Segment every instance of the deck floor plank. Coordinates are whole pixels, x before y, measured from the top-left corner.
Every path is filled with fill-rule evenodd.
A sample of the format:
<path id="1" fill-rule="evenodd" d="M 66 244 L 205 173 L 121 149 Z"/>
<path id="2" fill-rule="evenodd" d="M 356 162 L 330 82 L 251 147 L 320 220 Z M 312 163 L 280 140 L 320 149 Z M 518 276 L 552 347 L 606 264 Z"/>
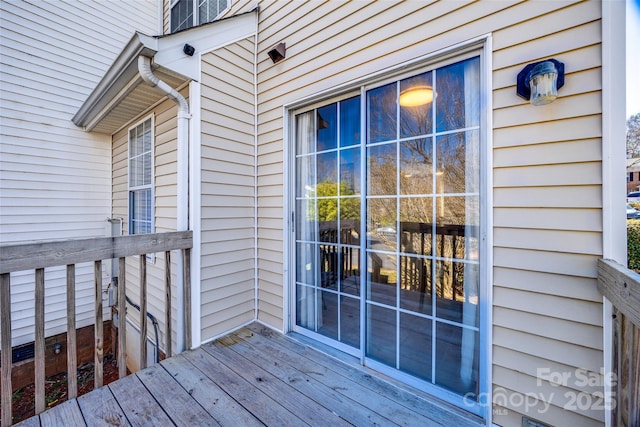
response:
<path id="1" fill-rule="evenodd" d="M 223 426 L 235 427 L 240 426 L 252 427 L 265 426 L 260 421 L 242 406 L 233 399 L 213 381 L 199 370 L 186 358 L 181 354 L 160 362 L 162 367 L 171 375 L 175 378 L 178 383 L 214 418 Z"/>
<path id="2" fill-rule="evenodd" d="M 416 425 L 433 426 L 447 425 L 435 420 L 410 410 L 410 409 L 377 390 L 370 388 L 366 382 L 368 378 L 365 372 L 351 368 L 346 365 L 332 363 L 332 359 L 320 354 L 318 360 L 299 353 L 304 351 L 304 347 L 286 338 L 282 341 L 271 338 L 267 339 L 256 333 L 250 342 L 255 342 L 266 353 L 272 352 L 278 358 L 291 361 L 303 374 L 310 376 L 355 402 L 368 408 L 397 425 L 412 426 Z"/>
<path id="3" fill-rule="evenodd" d="M 167 426 L 172 425 L 172 421 L 149 392 L 136 375 L 130 375 L 112 383 L 107 386 L 113 394 L 117 402 L 124 412 L 129 423 L 135 427 L 152 426 Z"/>
<path id="4" fill-rule="evenodd" d="M 15 427 L 39 427 L 41 426 L 39 417 L 38 416 L 34 416 L 13 425 Z"/>
<path id="5" fill-rule="evenodd" d="M 287 383 L 293 387 L 300 393 L 315 400 L 320 404 L 331 410 L 351 424 L 356 425 L 379 426 L 398 424 L 363 405 L 349 398 L 335 389 L 322 383 L 312 376 L 306 374 L 297 368 L 297 360 L 284 357 L 277 351 L 263 346 L 255 347 L 253 343 L 254 339 L 243 340 L 238 338 L 238 334 L 234 334 L 218 341 L 222 343 L 233 341 L 235 345 L 228 345 L 228 348 L 236 352 L 239 357 L 244 357 L 249 360 L 260 360 L 260 366 L 276 377 L 286 379 Z M 368 405 L 374 408 L 375 405 Z"/>
<path id="6" fill-rule="evenodd" d="M 274 396 L 293 413 L 298 414 L 307 423 L 312 426 L 324 426 L 329 427 L 350 425 L 316 401 L 301 394 L 294 388 L 279 378 L 271 374 L 255 363 L 244 358 L 236 356 L 232 349 L 222 348 L 210 344 L 201 347 L 206 351 L 254 386 L 269 395 Z"/>
<path id="7" fill-rule="evenodd" d="M 175 425 L 187 427 L 203 425 L 210 426 L 219 426 L 219 423 L 196 402 L 191 397 L 187 391 L 182 388 L 168 372 L 158 364 L 140 371 L 135 374 L 150 392 L 158 403 L 169 416 Z"/>
<path id="8" fill-rule="evenodd" d="M 85 421 L 90 426 L 131 426 L 122 410 L 108 387 L 101 387 L 90 393 L 78 397 L 77 401 Z"/>
<path id="9" fill-rule="evenodd" d="M 76 399 L 66 401 L 43 412 L 39 415 L 41 427 L 56 427 L 63 426 L 67 427 L 86 426 L 86 425 Z"/>
<path id="10" fill-rule="evenodd" d="M 389 379 L 382 379 L 364 369 L 353 367 L 346 363 L 337 363 L 335 359 L 309 346 L 276 332 L 257 323 L 253 323 L 246 328 L 258 335 L 262 345 L 271 346 L 278 344 L 282 349 L 282 355 L 291 358 L 296 357 L 300 363 L 313 362 L 305 372 L 313 376 L 330 371 L 336 372 L 348 380 L 352 387 L 357 387 L 360 391 L 353 397 L 362 396 L 366 401 L 370 401 L 377 396 L 382 396 L 390 402 L 395 402 L 390 409 L 394 415 L 387 415 L 396 420 L 398 404 L 411 414 L 418 414 L 431 420 L 431 425 L 451 425 L 452 418 L 456 420 L 456 425 L 462 427 L 474 427 L 482 424 L 479 418 L 461 411 L 449 404 L 432 397 L 424 398 L 415 393 L 408 391 L 408 387 L 398 387 Z M 325 378 L 337 378 L 327 374 Z M 343 387 L 348 390 L 349 388 L 336 384 L 335 387 Z M 384 411 L 383 407 L 375 410 Z"/>
<path id="11" fill-rule="evenodd" d="M 249 411 L 264 424 L 270 426 L 298 426 L 307 425 L 304 421 L 282 406 L 271 396 L 254 387 L 250 383 L 239 377 L 227 367 L 201 348 L 197 351 L 182 353 L 189 360 L 199 369 L 215 382 L 237 402 Z"/>

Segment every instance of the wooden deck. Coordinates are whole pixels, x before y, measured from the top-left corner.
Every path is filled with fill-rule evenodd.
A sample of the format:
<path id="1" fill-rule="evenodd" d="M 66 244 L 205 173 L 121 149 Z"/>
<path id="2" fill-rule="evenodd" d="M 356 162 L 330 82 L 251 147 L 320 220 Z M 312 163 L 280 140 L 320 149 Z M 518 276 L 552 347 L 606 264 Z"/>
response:
<path id="1" fill-rule="evenodd" d="M 248 327 L 194 350 L 183 353 L 87 394 L 52 408 L 19 424 L 23 426 L 190 426 L 333 426 L 388 426 L 393 425 L 416 426 L 477 426 L 484 425 L 479 419 L 442 402 L 431 399 L 417 391 L 378 377 L 359 365 L 337 359 L 310 346 L 257 324 Z"/>

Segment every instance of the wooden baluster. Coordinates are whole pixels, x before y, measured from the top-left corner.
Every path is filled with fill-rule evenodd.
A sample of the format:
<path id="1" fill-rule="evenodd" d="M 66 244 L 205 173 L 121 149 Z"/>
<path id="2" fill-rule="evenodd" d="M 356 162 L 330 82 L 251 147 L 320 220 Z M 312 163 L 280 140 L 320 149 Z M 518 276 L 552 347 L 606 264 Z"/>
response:
<path id="1" fill-rule="evenodd" d="M 147 330 L 146 312 L 147 310 L 147 300 L 146 296 L 147 290 L 147 273 L 146 254 L 141 254 L 139 258 L 140 272 L 139 271 L 140 277 L 140 360 L 139 365 L 140 369 L 146 368 L 147 350 L 146 344 Z"/>
<path id="2" fill-rule="evenodd" d="M 94 261 L 95 305 L 95 323 L 94 327 L 95 335 L 94 364 L 94 390 L 103 386 L 103 361 L 104 357 L 103 324 L 102 284 L 102 261 Z"/>
<path id="3" fill-rule="evenodd" d="M 0 346 L 3 351 L 1 362 L 1 407 L 2 413 L 1 420 L 1 424 L 5 426 L 11 425 L 12 421 L 12 389 L 11 372 L 12 368 L 11 345 L 11 303 L 10 280 L 10 273 L 4 273 L 0 275 Z"/>
<path id="4" fill-rule="evenodd" d="M 618 355 L 619 353 L 617 378 L 618 386 L 618 394 L 616 394 L 618 410 L 619 425 L 637 426 L 640 419 L 640 412 L 638 409 L 640 394 L 640 375 L 637 370 L 640 366 L 638 361 L 640 345 L 638 341 L 640 340 L 639 327 L 633 324 L 630 318 L 619 311 L 617 316 L 620 320 L 621 330 L 619 340 L 619 344 Z"/>
<path id="5" fill-rule="evenodd" d="M 172 333 L 171 318 L 172 314 L 171 312 L 172 308 L 171 293 L 171 252 L 166 250 L 165 255 L 165 288 L 166 292 L 165 325 L 165 335 L 166 357 L 172 357 Z"/>
<path id="6" fill-rule="evenodd" d="M 35 383 L 35 413 L 38 414 L 44 411 L 45 407 L 45 377 L 44 354 L 44 268 L 39 268 L 35 270 L 35 340 L 34 344 L 35 348 L 34 361 Z"/>
<path id="7" fill-rule="evenodd" d="M 68 395 L 69 399 L 77 398 L 77 351 L 76 328 L 75 299 L 75 264 L 69 264 L 66 269 L 67 273 L 67 288 L 66 292 L 67 300 L 67 368 L 68 390 Z"/>
<path id="8" fill-rule="evenodd" d="M 119 264 L 118 299 L 118 356 L 119 378 L 123 378 L 127 375 L 126 356 L 126 257 L 119 257 Z"/>

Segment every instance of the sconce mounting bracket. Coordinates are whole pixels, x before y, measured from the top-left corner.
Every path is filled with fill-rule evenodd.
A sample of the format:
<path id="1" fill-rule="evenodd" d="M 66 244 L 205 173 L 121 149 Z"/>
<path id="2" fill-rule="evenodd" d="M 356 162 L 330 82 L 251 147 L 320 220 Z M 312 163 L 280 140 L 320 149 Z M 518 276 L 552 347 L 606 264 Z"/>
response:
<path id="1" fill-rule="evenodd" d="M 526 65 L 517 75 L 517 95 L 529 101 L 531 94 L 531 90 L 529 85 L 528 76 L 530 72 L 533 68 L 539 64 L 546 62 L 552 62 L 555 66 L 558 72 L 557 81 L 557 88 L 563 87 L 564 83 L 564 64 L 556 59 L 546 59 L 548 60 L 541 61 Z"/>

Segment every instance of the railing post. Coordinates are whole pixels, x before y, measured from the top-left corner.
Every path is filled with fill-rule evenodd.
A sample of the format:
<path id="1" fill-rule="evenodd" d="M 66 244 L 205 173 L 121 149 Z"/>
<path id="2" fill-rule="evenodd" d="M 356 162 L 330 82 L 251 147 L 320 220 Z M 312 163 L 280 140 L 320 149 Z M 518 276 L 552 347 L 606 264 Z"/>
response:
<path id="1" fill-rule="evenodd" d="M 103 322 L 102 286 L 102 260 L 94 261 L 95 305 L 95 323 L 94 327 L 95 333 L 94 380 L 94 390 L 103 386 L 103 361 L 104 357 Z"/>
<path id="2" fill-rule="evenodd" d="M 613 367 L 616 383 L 613 390 L 612 417 L 614 426 L 630 425 L 640 425 L 640 275 L 611 260 L 599 259 L 598 264 L 598 290 L 613 304 L 613 334 L 612 357 Z"/>
<path id="3" fill-rule="evenodd" d="M 119 378 L 125 378 L 127 370 L 126 361 L 126 257 L 120 257 L 119 262 L 118 298 L 118 356 Z"/>
<path id="4" fill-rule="evenodd" d="M 12 424 L 12 389 L 11 372 L 12 368 L 11 335 L 11 302 L 10 273 L 4 273 L 0 275 L 0 345 L 2 350 L 1 367 L 1 385 L 2 389 L 1 396 L 1 408 L 2 412 L 1 421 L 1 425 L 8 426 Z"/>
<path id="5" fill-rule="evenodd" d="M 147 323 L 146 319 L 147 303 L 147 299 L 146 295 L 147 291 L 147 273 L 146 254 L 141 254 L 139 259 L 140 271 L 140 336 L 140 369 L 144 369 L 147 365 L 146 361 L 147 357 L 146 339 L 147 335 Z"/>
<path id="6" fill-rule="evenodd" d="M 35 270 L 35 338 L 34 345 L 35 349 L 34 360 L 35 384 L 35 413 L 39 414 L 45 410 L 45 378 L 44 355 L 44 268 L 39 268 Z"/>
<path id="7" fill-rule="evenodd" d="M 75 264 L 68 264 L 66 269 L 67 273 L 67 288 L 66 292 L 67 302 L 67 368 L 68 396 L 71 399 L 77 397 L 77 352 L 76 329 L 75 300 Z"/>

